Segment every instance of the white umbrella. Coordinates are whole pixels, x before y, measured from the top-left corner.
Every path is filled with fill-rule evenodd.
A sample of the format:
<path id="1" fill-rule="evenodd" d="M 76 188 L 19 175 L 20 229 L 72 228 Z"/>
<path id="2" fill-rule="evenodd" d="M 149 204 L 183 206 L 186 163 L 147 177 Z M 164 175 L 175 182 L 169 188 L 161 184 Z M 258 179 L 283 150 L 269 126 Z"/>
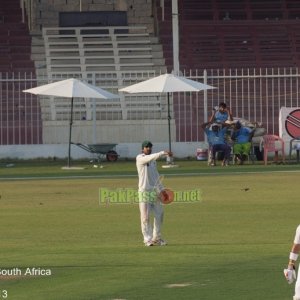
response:
<path id="1" fill-rule="evenodd" d="M 171 130 L 170 123 L 171 119 L 170 112 L 170 105 L 169 94 L 175 92 L 196 92 L 209 89 L 214 89 L 215 87 L 191 80 L 181 76 L 177 76 L 172 74 L 165 74 L 158 76 L 142 82 L 120 89 L 118 90 L 122 92 L 133 93 L 167 93 L 168 107 L 168 121 L 169 143 L 169 151 L 171 151 Z"/>
<path id="2" fill-rule="evenodd" d="M 69 130 L 69 136 L 68 159 L 68 167 L 70 167 L 71 147 L 71 140 L 73 117 L 73 98 L 77 97 L 84 98 L 91 98 L 114 99 L 119 98 L 119 96 L 106 91 L 100 88 L 81 81 L 77 79 L 72 78 L 64 80 L 48 84 L 25 90 L 22 92 L 31 93 L 37 95 L 44 95 L 71 98 L 70 125 Z"/>

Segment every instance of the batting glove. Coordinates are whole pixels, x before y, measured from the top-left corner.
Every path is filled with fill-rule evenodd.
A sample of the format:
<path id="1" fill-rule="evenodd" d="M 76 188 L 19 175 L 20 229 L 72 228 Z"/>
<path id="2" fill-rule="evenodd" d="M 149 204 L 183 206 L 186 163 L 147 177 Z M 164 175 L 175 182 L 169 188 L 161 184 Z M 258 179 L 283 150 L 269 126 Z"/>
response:
<path id="1" fill-rule="evenodd" d="M 284 275 L 288 283 L 291 284 L 296 280 L 296 272 L 294 268 L 292 269 L 284 269 Z"/>

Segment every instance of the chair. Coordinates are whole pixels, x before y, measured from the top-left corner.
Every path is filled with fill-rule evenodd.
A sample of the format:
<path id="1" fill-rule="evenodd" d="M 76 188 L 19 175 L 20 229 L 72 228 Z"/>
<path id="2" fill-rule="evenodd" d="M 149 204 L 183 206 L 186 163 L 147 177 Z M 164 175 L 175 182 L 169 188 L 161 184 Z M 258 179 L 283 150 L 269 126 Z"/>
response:
<path id="1" fill-rule="evenodd" d="M 278 159 L 278 152 L 281 151 L 282 157 L 282 162 L 286 161 L 285 160 L 285 156 L 284 143 L 283 139 L 276 135 L 264 135 L 262 141 L 264 152 L 264 164 L 267 165 L 268 156 L 268 152 L 274 152 L 275 154 L 275 159 L 274 159 L 277 163 Z M 277 145 L 280 144 L 280 147 Z"/>
<path id="2" fill-rule="evenodd" d="M 291 161 L 292 153 L 292 152 L 294 148 L 296 150 L 296 153 L 297 163 L 299 163 L 299 153 L 300 149 L 298 145 L 299 143 L 300 145 L 300 136 L 298 137 L 296 137 L 290 140 L 289 157 L 289 161 Z M 293 142 L 294 143 L 296 143 L 296 145 L 294 145 L 294 147 L 293 149 Z"/>

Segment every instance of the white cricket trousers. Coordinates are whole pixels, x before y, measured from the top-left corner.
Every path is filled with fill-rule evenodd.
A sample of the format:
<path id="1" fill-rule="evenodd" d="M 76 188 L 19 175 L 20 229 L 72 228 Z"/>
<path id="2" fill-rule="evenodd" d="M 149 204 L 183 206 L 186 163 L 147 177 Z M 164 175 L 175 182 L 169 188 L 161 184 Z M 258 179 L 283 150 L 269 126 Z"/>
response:
<path id="1" fill-rule="evenodd" d="M 293 300 L 300 300 L 300 269 L 298 265 L 298 274 L 295 286 L 295 297 L 294 295 Z"/>
<path id="2" fill-rule="evenodd" d="M 140 202 L 139 204 L 141 223 L 141 228 L 143 236 L 144 242 L 144 243 L 157 240 L 161 238 L 161 228 L 163 221 L 163 214 L 164 216 L 163 206 L 160 201 L 156 200 L 158 201 L 152 202 Z M 154 215 L 153 228 L 153 230 L 150 219 L 152 211 Z"/>

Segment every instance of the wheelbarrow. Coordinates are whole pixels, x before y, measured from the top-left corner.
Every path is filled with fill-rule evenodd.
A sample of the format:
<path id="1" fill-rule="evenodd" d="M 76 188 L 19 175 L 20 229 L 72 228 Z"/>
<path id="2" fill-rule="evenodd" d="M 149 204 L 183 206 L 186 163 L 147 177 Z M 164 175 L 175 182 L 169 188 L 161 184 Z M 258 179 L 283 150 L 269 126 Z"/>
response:
<path id="1" fill-rule="evenodd" d="M 87 144 L 75 143 L 71 143 L 91 153 L 96 155 L 98 163 L 100 163 L 106 156 L 106 160 L 110 162 L 113 162 L 117 160 L 119 156 L 117 152 L 114 149 L 117 144 L 110 144 L 106 143 L 100 144 Z"/>

